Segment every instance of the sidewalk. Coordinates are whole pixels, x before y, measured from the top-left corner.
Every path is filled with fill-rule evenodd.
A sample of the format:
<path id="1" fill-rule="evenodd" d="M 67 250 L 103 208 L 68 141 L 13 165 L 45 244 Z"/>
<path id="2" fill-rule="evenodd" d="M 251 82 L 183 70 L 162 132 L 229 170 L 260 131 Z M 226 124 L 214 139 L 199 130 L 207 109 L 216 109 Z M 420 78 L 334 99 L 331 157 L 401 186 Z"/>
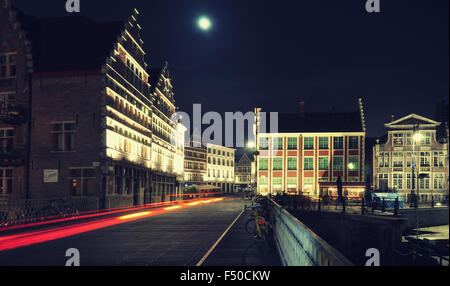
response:
<path id="1" fill-rule="evenodd" d="M 275 247 L 270 247 L 268 242 L 258 242 L 252 239 L 246 231 L 245 228 L 245 224 L 250 217 L 249 212 L 244 212 L 235 224 L 204 262 L 202 266 L 281 266 L 281 263 Z"/>

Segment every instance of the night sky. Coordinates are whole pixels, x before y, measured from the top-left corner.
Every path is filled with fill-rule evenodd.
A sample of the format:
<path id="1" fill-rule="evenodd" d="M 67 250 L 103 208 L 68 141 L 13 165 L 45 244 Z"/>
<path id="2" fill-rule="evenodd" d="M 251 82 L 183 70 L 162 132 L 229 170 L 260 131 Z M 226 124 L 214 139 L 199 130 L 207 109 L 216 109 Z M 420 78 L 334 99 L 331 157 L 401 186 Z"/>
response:
<path id="1" fill-rule="evenodd" d="M 253 107 L 260 106 L 266 111 L 297 112 L 299 101 L 306 101 L 306 111 L 330 111 L 333 106 L 338 111 L 351 111 L 357 109 L 357 98 L 363 97 L 369 136 L 381 136 L 385 130 L 383 124 L 389 122 L 392 114 L 397 118 L 412 113 L 434 118 L 436 102 L 449 98 L 449 0 L 381 0 L 381 13 L 366 13 L 364 0 L 279 0 L 275 1 L 233 0 L 129 0 L 125 1 L 99 0 L 81 0 L 81 11 L 94 20 L 126 20 L 134 7 L 140 11 L 147 61 L 151 68 L 159 68 L 167 59 L 174 80 L 176 100 L 182 111 L 191 112 L 193 103 L 202 103 L 202 111 L 233 112 L 240 111 L 244 112 L 253 111 Z M 15 6 L 30 15 L 42 17 L 68 15 L 65 10 L 65 0 L 15 0 Z M 203 15 L 209 16 L 214 26 L 207 32 L 201 31 L 196 24 L 196 20 Z"/>

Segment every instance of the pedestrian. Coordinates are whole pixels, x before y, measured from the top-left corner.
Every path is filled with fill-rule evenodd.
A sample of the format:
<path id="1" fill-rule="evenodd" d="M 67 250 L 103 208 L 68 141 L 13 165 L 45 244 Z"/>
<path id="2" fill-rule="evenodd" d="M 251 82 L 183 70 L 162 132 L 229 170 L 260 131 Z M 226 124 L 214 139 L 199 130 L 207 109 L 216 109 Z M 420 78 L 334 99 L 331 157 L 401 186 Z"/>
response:
<path id="1" fill-rule="evenodd" d="M 338 196 L 338 202 L 343 202 L 343 189 L 342 180 L 341 176 L 339 176 L 336 182 L 337 186 Z"/>

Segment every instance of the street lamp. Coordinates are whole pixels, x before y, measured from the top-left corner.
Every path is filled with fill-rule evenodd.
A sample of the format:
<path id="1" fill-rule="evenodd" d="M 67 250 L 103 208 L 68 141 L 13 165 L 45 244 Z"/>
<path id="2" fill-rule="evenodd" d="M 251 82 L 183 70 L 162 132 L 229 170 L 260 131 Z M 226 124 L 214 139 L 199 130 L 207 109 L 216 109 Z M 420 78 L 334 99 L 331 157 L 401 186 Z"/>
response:
<path id="1" fill-rule="evenodd" d="M 423 136 L 421 133 L 417 132 L 418 126 L 415 126 L 414 129 L 412 138 L 413 148 L 413 153 L 412 172 L 412 185 L 411 196 L 410 207 L 413 207 L 418 208 L 417 199 L 414 191 L 416 183 L 415 178 L 415 170 L 417 158 L 415 150 L 415 146 L 416 142 L 420 143 L 423 138 Z M 418 192 L 418 186 L 417 188 L 417 194 Z"/>

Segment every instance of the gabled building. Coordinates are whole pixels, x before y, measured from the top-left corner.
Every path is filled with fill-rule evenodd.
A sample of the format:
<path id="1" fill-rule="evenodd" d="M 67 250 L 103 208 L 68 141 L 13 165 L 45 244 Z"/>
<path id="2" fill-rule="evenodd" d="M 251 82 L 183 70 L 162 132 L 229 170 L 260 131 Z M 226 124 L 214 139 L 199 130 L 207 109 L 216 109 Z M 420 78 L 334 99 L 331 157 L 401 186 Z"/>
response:
<path id="1" fill-rule="evenodd" d="M 0 206 L 10 200 L 27 197 L 27 192 L 29 184 L 28 172 L 30 145 L 30 134 L 31 123 L 30 119 L 31 109 L 31 77 L 33 70 L 33 59 L 30 35 L 20 21 L 20 16 L 12 6 L 10 1 L 0 0 Z"/>
<path id="2" fill-rule="evenodd" d="M 366 132 L 364 114 L 361 99 L 356 112 L 338 112 L 309 113 L 305 112 L 304 103 L 300 103 L 300 112 L 296 114 L 278 114 L 278 133 L 266 132 L 262 134 L 261 128 L 264 123 L 260 115 L 261 110 L 257 109 L 257 132 L 256 136 L 257 154 L 257 192 L 261 194 L 274 194 L 278 193 L 299 194 L 315 197 L 326 195 L 337 196 L 337 178 L 342 177 L 344 195 L 350 198 L 357 198 L 362 197 L 365 189 L 364 160 L 365 148 L 365 136 Z M 272 126 L 268 117 L 266 126 Z"/>
<path id="3" fill-rule="evenodd" d="M 373 184 L 376 190 L 391 190 L 396 191 L 403 196 L 405 201 L 409 202 L 411 199 L 411 191 L 414 190 L 414 194 L 419 195 L 420 201 L 431 201 L 433 195 L 435 201 L 442 201 L 448 194 L 449 163 L 448 156 L 448 143 L 441 144 L 437 134 L 437 129 L 442 123 L 415 114 L 411 114 L 386 124 L 387 132 L 387 137 L 386 142 L 378 142 L 373 148 Z"/>
<path id="4" fill-rule="evenodd" d="M 244 189 L 252 187 L 254 183 L 255 179 L 255 162 L 250 159 L 248 155 L 245 152 L 240 159 L 236 162 L 235 169 L 235 181 L 236 187 L 240 190 L 244 190 Z"/>
<path id="5" fill-rule="evenodd" d="M 10 5 L 10 1 L 2 0 L 0 8 L 1 19 L 0 38 L 5 43 L 0 48 L 0 54 L 5 54 L 7 76 L 4 81 L 0 78 L 1 92 L 21 106 L 28 121 L 18 126 L 7 123 L 1 127 L 12 131 L 4 132 L 8 137 L 17 136 L 13 149 L 29 149 L 28 155 L 19 156 L 23 162 L 17 170 L 7 165 L 1 181 L 10 187 L 5 192 L 10 198 L 15 196 L 20 199 L 43 199 L 69 197 L 76 202 L 79 209 L 110 208 L 167 200 L 177 193 L 176 178 L 181 177 L 182 167 L 175 164 L 175 157 L 183 156 L 183 147 L 170 137 L 180 137 L 184 129 L 166 119 L 175 111 L 173 91 L 166 89 L 172 86 L 166 70 L 151 76 L 156 80 L 155 87 L 152 87 L 139 21 L 139 12 L 135 9 L 125 22 L 94 22 L 84 16 L 76 16 L 40 19 L 24 15 Z M 6 162 L 19 164 L 16 153 L 8 152 Z M 21 119 L 22 112 L 8 112 L 8 121 Z M 161 121 L 169 126 L 170 135 L 160 131 Z M 171 103 L 168 109 L 158 102 L 166 100 Z"/>
<path id="6" fill-rule="evenodd" d="M 152 190 L 157 194 L 163 194 L 168 193 L 171 199 L 173 199 L 182 192 L 184 177 L 184 134 L 186 129 L 181 123 L 174 120 L 174 116 L 176 109 L 172 81 L 168 67 L 167 61 L 162 69 L 150 69 L 150 77 L 152 104 L 152 171 Z"/>

